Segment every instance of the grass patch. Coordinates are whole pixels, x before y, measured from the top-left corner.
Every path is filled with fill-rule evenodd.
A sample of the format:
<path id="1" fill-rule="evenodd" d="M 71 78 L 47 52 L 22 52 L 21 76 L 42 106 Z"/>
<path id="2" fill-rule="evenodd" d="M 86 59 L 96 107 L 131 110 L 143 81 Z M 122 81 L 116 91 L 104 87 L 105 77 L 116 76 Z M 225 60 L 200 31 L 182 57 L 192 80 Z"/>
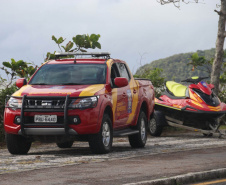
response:
<path id="1" fill-rule="evenodd" d="M 219 129 L 224 130 L 226 130 L 226 125 L 221 125 Z"/>

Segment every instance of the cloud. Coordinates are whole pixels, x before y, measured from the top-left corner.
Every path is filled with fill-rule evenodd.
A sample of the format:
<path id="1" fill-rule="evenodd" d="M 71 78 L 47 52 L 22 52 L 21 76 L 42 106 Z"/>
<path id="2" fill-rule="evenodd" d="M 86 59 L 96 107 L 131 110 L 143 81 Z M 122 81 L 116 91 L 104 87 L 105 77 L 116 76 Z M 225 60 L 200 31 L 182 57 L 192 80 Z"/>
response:
<path id="1" fill-rule="evenodd" d="M 183 4 L 180 10 L 169 4 L 162 6 L 154 0 L 113 0 L 109 1 L 103 0 L 69 0 L 65 1 L 59 0 L 42 0 L 36 1 L 22 0 L 18 1 L 14 0 L 6 0 L 1 3 L 0 12 L 0 49 L 1 53 L 0 57 L 0 61 L 8 60 L 11 58 L 27 60 L 31 60 L 39 65 L 43 62 L 46 52 L 58 50 L 57 46 L 51 39 L 51 35 L 62 36 L 68 41 L 77 34 L 90 34 L 92 33 L 101 34 L 102 51 L 108 51 L 112 53 L 112 57 L 121 58 L 127 61 L 131 69 L 139 67 L 137 63 L 140 59 L 140 54 L 147 52 L 144 63 L 157 59 L 166 57 L 177 53 L 195 51 L 198 49 L 208 49 L 214 47 L 217 34 L 217 27 L 218 17 L 214 10 L 219 1 L 205 0 L 203 4 Z"/>

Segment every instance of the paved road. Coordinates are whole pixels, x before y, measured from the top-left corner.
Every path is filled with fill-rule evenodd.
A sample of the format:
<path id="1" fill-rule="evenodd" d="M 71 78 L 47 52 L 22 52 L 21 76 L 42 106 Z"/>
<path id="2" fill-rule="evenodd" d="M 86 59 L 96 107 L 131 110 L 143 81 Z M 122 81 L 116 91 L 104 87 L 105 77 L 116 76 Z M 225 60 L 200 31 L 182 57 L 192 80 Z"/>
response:
<path id="1" fill-rule="evenodd" d="M 221 179 L 217 180 L 212 180 L 198 183 L 192 184 L 190 185 L 225 185 L 226 183 L 226 179 Z"/>
<path id="2" fill-rule="evenodd" d="M 129 183 L 181 174 L 189 172 L 194 172 L 202 170 L 207 170 L 226 167 L 226 139 L 210 138 L 204 138 L 201 134 L 187 133 L 180 133 L 158 138 L 149 137 L 145 149 L 131 149 L 126 138 L 118 138 L 114 140 L 113 150 L 110 154 L 102 155 L 95 155 L 91 154 L 86 143 L 75 143 L 71 149 L 59 149 L 53 144 L 36 146 L 32 148 L 28 155 L 22 156 L 14 156 L 9 154 L 6 149 L 0 150 L 0 184 L 15 184 L 17 181 L 20 184 L 104 184 L 120 184 Z"/>

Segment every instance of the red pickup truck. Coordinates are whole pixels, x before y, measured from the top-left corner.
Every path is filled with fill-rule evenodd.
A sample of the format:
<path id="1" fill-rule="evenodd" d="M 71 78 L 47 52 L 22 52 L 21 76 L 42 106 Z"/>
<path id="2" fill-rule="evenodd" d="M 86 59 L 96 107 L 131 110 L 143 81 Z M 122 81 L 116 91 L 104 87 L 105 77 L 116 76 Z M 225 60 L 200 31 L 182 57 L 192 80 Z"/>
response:
<path id="1" fill-rule="evenodd" d="M 16 84 L 20 89 L 12 95 L 6 103 L 4 115 L 4 126 L 6 134 L 6 140 L 8 149 L 11 154 L 24 154 L 28 153 L 32 142 L 36 140 L 56 142 L 58 147 L 63 148 L 70 148 L 75 140 L 89 141 L 90 150 L 94 153 L 108 153 L 112 147 L 113 136 L 129 136 L 129 141 L 131 146 L 137 148 L 144 147 L 146 143 L 147 137 L 148 123 L 153 114 L 154 100 L 154 91 L 151 81 L 142 79 L 138 80 L 134 79 L 128 67 L 124 61 L 110 58 L 110 53 L 78 53 L 68 52 L 66 53 L 56 53 L 56 58 L 45 63 L 37 70 L 28 83 L 24 78 L 16 80 Z"/>

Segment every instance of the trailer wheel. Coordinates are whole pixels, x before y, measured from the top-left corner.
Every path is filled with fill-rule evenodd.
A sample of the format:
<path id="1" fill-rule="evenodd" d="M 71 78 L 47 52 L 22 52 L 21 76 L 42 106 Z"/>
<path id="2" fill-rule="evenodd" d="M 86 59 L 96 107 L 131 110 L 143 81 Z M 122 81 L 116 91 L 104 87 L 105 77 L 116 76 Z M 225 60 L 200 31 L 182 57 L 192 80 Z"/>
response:
<path id="1" fill-rule="evenodd" d="M 31 141 L 30 141 L 26 138 L 22 136 L 19 135 L 11 134 L 6 133 L 6 142 L 8 150 L 11 154 L 17 154 L 22 155 L 27 154 L 31 146 Z"/>
<path id="2" fill-rule="evenodd" d="M 127 136 L 129 137 L 129 140 L 131 147 L 136 148 L 143 148 L 145 146 L 147 139 L 147 119 L 145 114 L 142 110 L 139 115 L 138 121 L 137 122 L 137 126 L 136 126 L 139 131 L 139 133 L 137 134 Z"/>
<path id="3" fill-rule="evenodd" d="M 215 132 L 217 132 L 218 131 L 221 124 L 222 123 L 218 120 L 215 120 L 211 122 L 206 122 L 206 128 L 204 129 L 209 130 L 211 130 Z M 211 137 L 214 135 L 211 133 L 207 134 L 203 133 L 204 136 L 207 137 Z"/>
<path id="4" fill-rule="evenodd" d="M 160 136 L 163 130 L 164 125 L 166 125 L 165 117 L 164 117 L 163 113 L 159 111 L 155 111 L 153 117 L 150 119 L 149 124 L 149 131 L 150 135 L 158 137 L 159 136 Z"/>
<path id="5" fill-rule="evenodd" d="M 56 143 L 59 148 L 71 148 L 73 144 L 74 141 L 68 141 L 66 142 Z"/>
<path id="6" fill-rule="evenodd" d="M 89 143 L 90 148 L 93 153 L 98 154 L 103 154 L 108 153 L 111 151 L 113 139 L 113 134 L 112 123 L 110 118 L 109 115 L 105 114 L 104 115 L 102 121 L 101 128 L 98 134 L 92 135 L 90 136 Z"/>

